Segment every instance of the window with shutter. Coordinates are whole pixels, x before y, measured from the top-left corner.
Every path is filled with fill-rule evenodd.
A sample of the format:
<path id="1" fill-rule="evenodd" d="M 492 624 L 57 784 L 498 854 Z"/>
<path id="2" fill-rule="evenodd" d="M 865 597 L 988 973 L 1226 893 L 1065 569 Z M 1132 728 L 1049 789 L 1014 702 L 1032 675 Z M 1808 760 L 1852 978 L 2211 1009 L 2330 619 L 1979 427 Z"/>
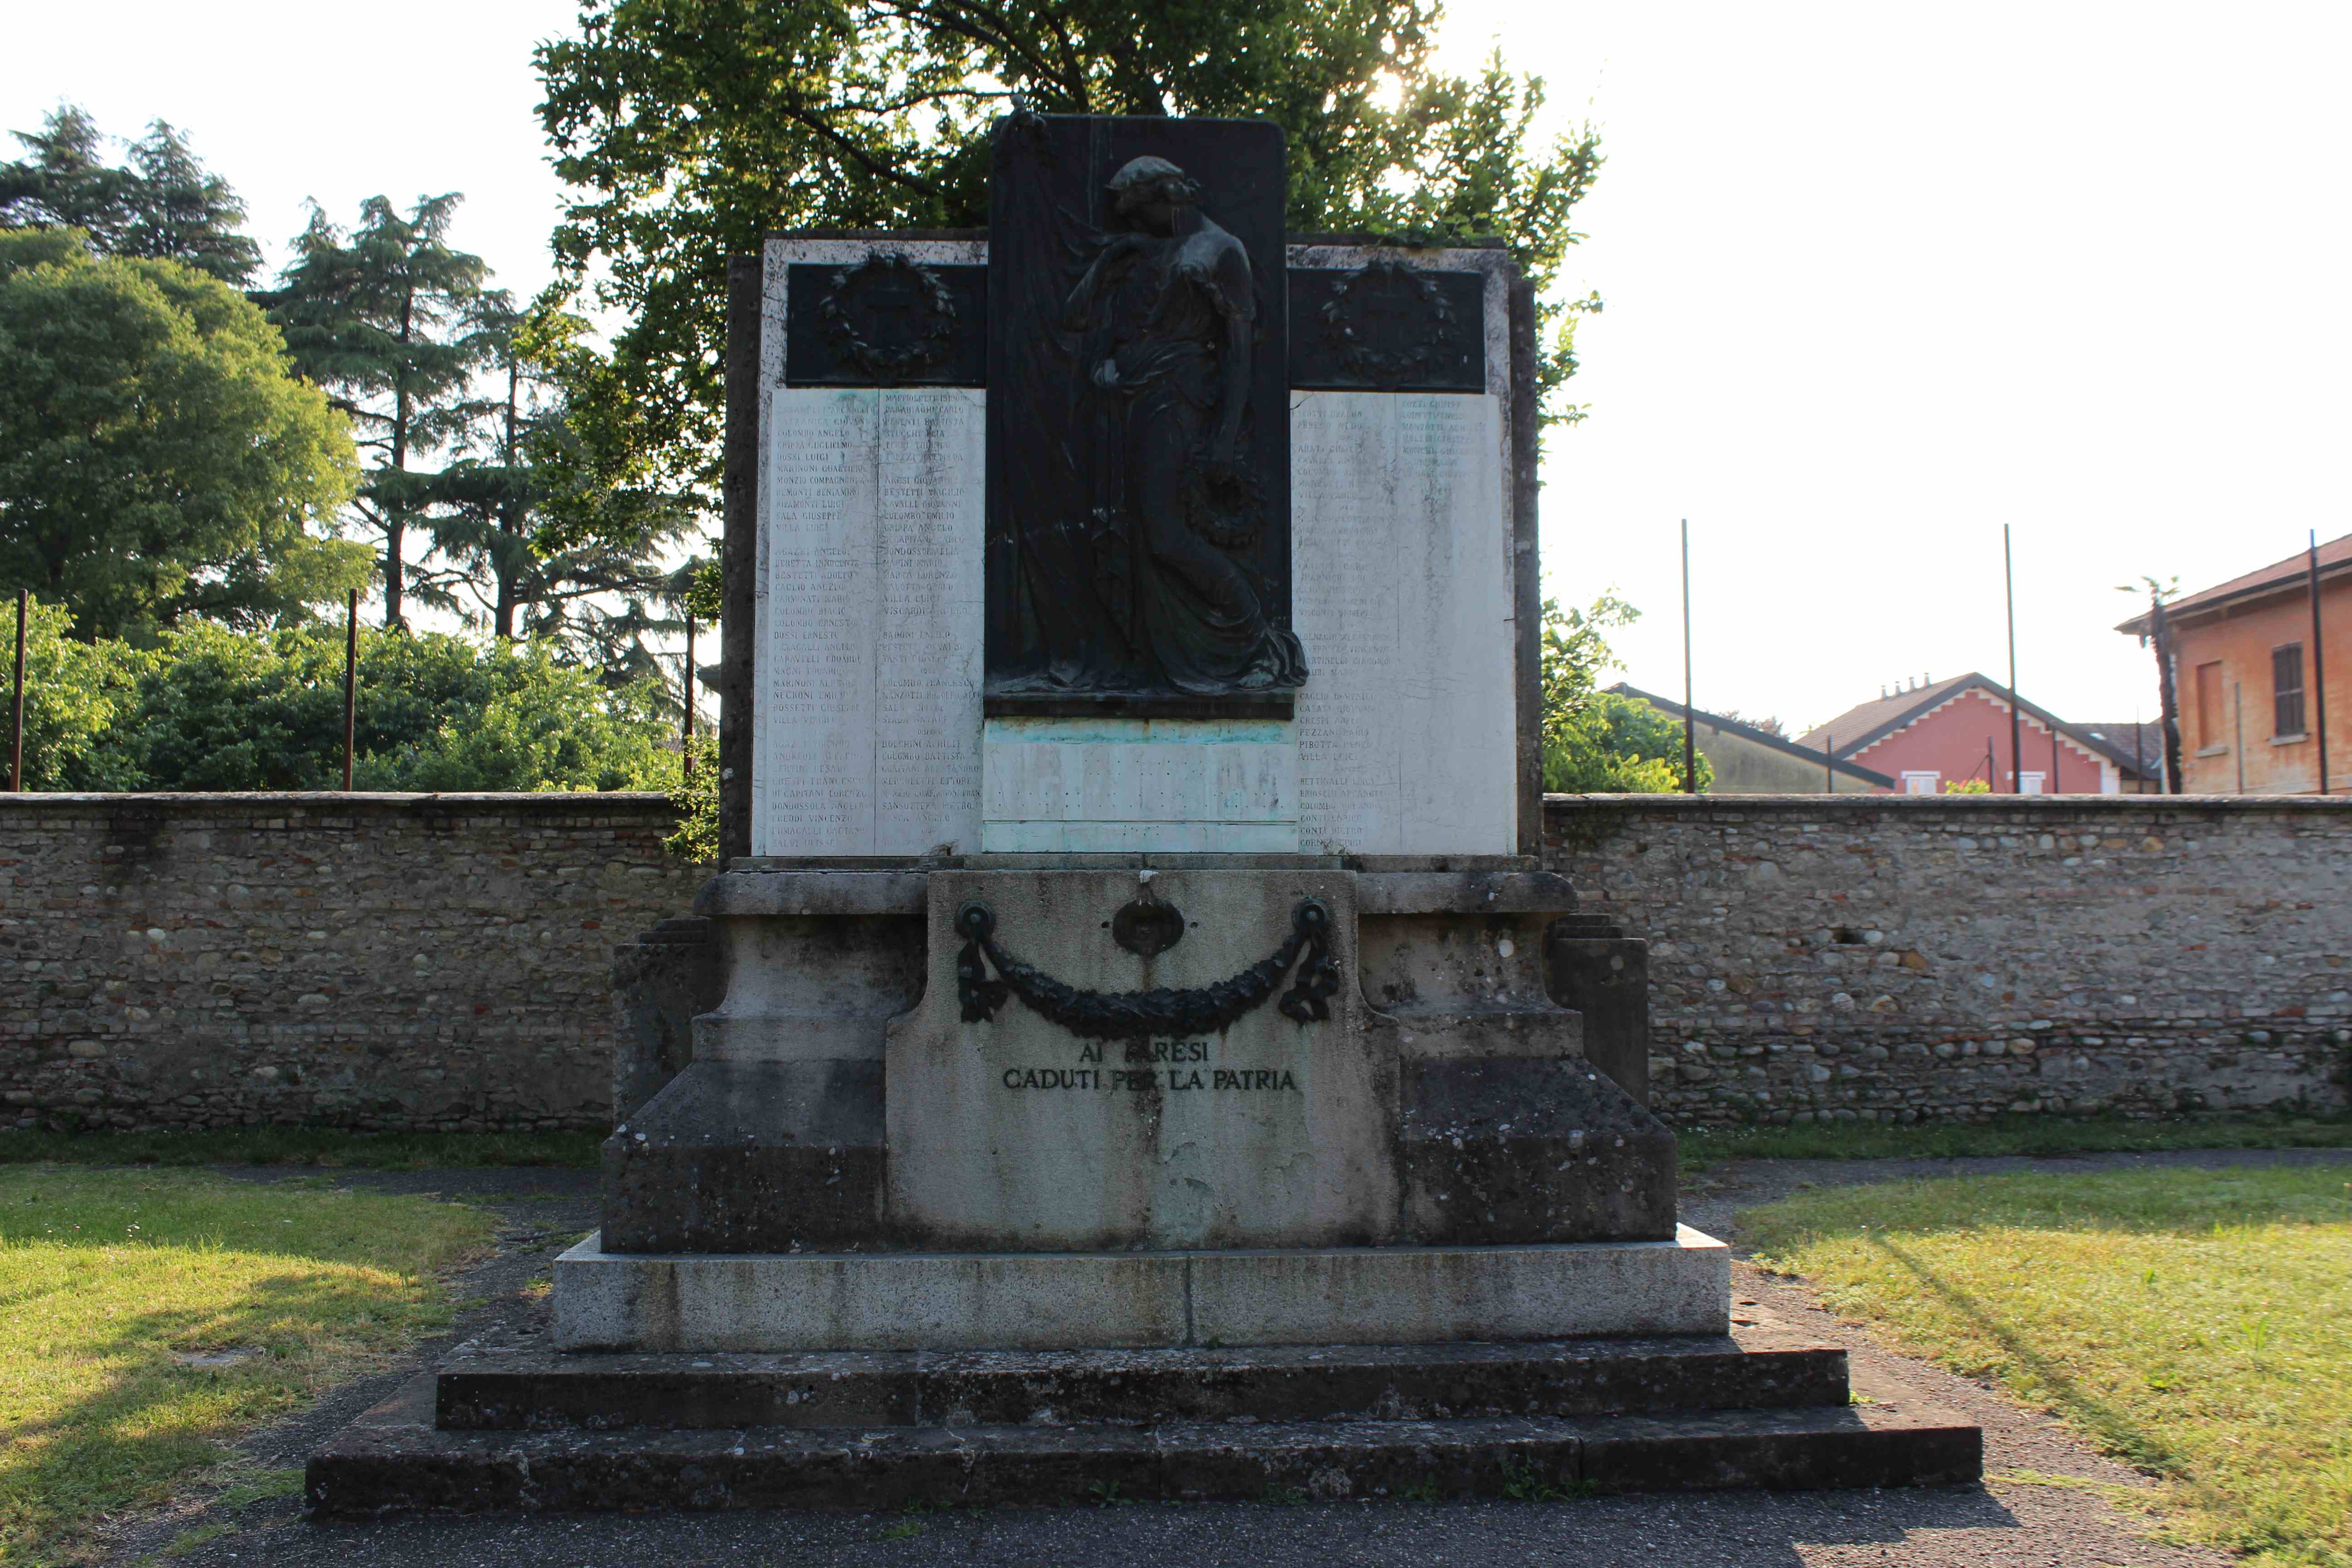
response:
<path id="1" fill-rule="evenodd" d="M 2299 736 L 2305 731 L 2303 656 L 2303 646 L 2297 642 L 2273 648 L 2273 735 L 2278 736 Z"/>

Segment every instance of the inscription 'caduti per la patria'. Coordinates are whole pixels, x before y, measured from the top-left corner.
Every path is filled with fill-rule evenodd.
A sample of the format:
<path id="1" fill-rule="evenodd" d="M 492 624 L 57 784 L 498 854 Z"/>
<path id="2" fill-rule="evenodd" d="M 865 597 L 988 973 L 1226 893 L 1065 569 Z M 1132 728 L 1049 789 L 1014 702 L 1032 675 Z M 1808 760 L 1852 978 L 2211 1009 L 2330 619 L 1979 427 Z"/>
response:
<path id="1" fill-rule="evenodd" d="M 1005 1068 L 1001 1078 L 1006 1089 L 1090 1092 L 1146 1091 L 1192 1092 L 1300 1091 L 1291 1069 L 1218 1067 L 1211 1064 L 1211 1045 L 1206 1039 L 1134 1041 L 1122 1047 L 1121 1065 L 1104 1065 L 1105 1046 L 1092 1042 L 1080 1048 L 1078 1067 Z"/>

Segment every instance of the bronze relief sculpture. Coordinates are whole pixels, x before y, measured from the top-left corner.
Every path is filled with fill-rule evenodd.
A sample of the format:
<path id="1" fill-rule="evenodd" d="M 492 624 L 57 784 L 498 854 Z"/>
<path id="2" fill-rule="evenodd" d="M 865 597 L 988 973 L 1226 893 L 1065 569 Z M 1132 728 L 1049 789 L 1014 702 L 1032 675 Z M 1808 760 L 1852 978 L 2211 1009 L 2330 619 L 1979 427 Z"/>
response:
<path id="1" fill-rule="evenodd" d="M 1081 216 L 1047 194 L 1068 182 L 1061 163 L 1102 153 L 1105 137 L 1068 135 L 1066 129 L 1130 121 L 1045 121 L 1015 116 L 1000 132 L 998 207 L 992 226 L 992 273 L 1002 268 L 1014 310 L 992 306 L 992 358 L 1012 374 L 992 374 L 991 696 L 1079 699 L 1149 709 L 1157 702 L 1285 696 L 1307 679 L 1306 658 L 1288 626 L 1286 424 L 1269 440 L 1264 401 L 1285 422 L 1280 271 L 1269 279 L 1244 240 L 1206 212 L 1202 185 L 1170 157 L 1144 153 L 1120 161 Z M 1269 363 L 1276 394 L 1265 394 Z"/>

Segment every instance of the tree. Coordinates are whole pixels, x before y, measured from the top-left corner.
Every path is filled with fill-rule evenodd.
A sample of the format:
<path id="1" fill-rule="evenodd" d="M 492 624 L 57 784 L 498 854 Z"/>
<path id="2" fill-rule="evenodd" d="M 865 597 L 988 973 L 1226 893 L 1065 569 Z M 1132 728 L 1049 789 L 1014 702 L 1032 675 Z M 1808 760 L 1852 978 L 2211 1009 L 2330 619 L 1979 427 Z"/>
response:
<path id="1" fill-rule="evenodd" d="M 1289 142 L 1291 228 L 1506 237 L 1539 288 L 1549 288 L 1574 236 L 1569 221 L 1601 162 L 1591 132 L 1539 153 L 1526 146 L 1542 84 L 1508 75 L 1497 58 L 1474 78 L 1440 77 L 1428 68 L 1438 0 L 584 0 L 580 37 L 541 46 L 542 119 L 558 153 L 557 174 L 583 192 L 554 235 L 557 253 L 579 279 L 598 271 L 597 299 L 628 316 L 609 360 L 574 367 L 595 377 L 584 447 L 607 472 L 652 469 L 672 489 L 711 481 L 718 433 L 725 264 L 777 226 L 961 226 L 985 222 L 988 124 L 1019 98 L 1040 112 L 1266 116 L 1283 124 Z M 1553 395 L 1572 370 L 1571 308 L 1546 301 L 1543 386 Z M 593 520 L 570 519 L 556 532 L 572 538 Z"/>
<path id="2" fill-rule="evenodd" d="M 363 201 L 359 226 L 346 236 L 315 205 L 278 289 L 264 297 L 301 374 L 320 384 L 355 425 L 360 443 L 372 460 L 355 507 L 365 526 L 381 540 L 386 626 L 405 626 L 409 584 L 408 536 L 421 531 L 430 542 L 453 498 L 442 470 L 418 465 L 455 447 L 486 407 L 475 395 L 475 375 L 490 362 L 496 335 L 483 326 L 482 310 L 509 309 L 501 297 L 485 297 L 486 265 L 479 257 L 453 250 L 445 242 L 460 195 L 423 198 L 404 216 L 382 195 Z"/>
<path id="3" fill-rule="evenodd" d="M 64 605 L 36 599 L 30 604 L 26 629 L 23 787 L 29 791 L 110 791 L 142 788 L 146 780 L 136 761 L 119 742 L 118 729 L 135 710 L 138 679 L 152 666 L 154 655 L 116 640 L 85 641 L 72 637 L 72 616 Z"/>
<path id="4" fill-rule="evenodd" d="M 486 626 L 501 640 L 524 636 L 554 646 L 565 658 L 603 668 L 608 679 L 622 684 L 656 673 L 659 668 L 645 639 L 682 630 L 678 608 L 700 558 L 667 568 L 661 558 L 701 536 L 690 499 L 604 482 L 583 459 L 571 390 L 555 372 L 583 353 L 587 322 L 543 305 L 516 312 L 502 294 L 487 294 L 478 315 L 502 392 L 464 436 L 467 455 L 443 476 L 451 514 L 436 527 L 437 545 L 453 568 L 446 580 L 468 625 Z M 548 516 L 588 515 L 593 525 L 574 531 L 572 542 L 538 546 Z"/>
<path id="5" fill-rule="evenodd" d="M 291 375 L 281 338 L 256 307 L 224 283 L 173 261 L 97 257 L 79 230 L 0 230 L 0 589 L 27 587 L 70 610 L 76 637 L 89 639 L 168 625 L 191 613 L 250 626 L 292 622 L 365 577 L 364 552 L 316 536 L 351 496 L 356 466 L 347 428 L 319 393 Z"/>
<path id="6" fill-rule="evenodd" d="M 47 117 L 41 132 L 14 133 L 29 155 L 26 160 L 0 165 L 0 227 L 81 228 L 100 255 L 176 260 L 236 288 L 247 286 L 261 259 L 258 246 L 241 231 L 247 209 L 224 178 L 205 169 L 180 132 L 159 119 L 130 150 L 129 166 L 110 165 L 102 159 L 103 139 L 94 121 L 79 108 L 65 104 Z"/>
<path id="7" fill-rule="evenodd" d="M 1639 611 L 1610 591 L 1584 610 L 1562 610 L 1556 600 L 1544 601 L 1540 675 L 1544 789 L 1561 793 L 1672 793 L 1682 789 L 1683 725 L 1643 700 L 1598 688 L 1599 674 L 1619 663 L 1603 634 L 1638 620 Z M 1713 784 L 1713 767 L 1699 756 L 1696 785 L 1702 793 Z"/>
<path id="8" fill-rule="evenodd" d="M 596 671 L 561 664 L 548 648 L 494 643 L 485 649 L 458 636 L 362 630 L 355 707 L 355 784 L 363 789 L 439 791 L 667 788 L 679 773 L 660 693 L 643 682 L 608 688 Z M 137 675 L 135 701 L 118 705 L 106 738 L 138 780 L 132 787 L 215 790 L 315 790 L 339 784 L 342 741 L 343 637 L 317 628 L 248 636 L 197 622 L 170 634 Z"/>

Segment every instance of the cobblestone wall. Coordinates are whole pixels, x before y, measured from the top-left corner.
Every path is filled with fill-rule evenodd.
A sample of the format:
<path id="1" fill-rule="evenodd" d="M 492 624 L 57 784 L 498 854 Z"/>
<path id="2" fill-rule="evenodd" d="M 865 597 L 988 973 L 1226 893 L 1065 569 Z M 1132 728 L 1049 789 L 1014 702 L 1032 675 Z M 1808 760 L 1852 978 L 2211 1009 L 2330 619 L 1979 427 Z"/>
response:
<path id="1" fill-rule="evenodd" d="M 1607 912 L 1651 943 L 1653 1103 L 1678 1121 L 1975 1119 L 2000 1112 L 2345 1108 L 2352 1026 L 2352 801 L 2193 797 L 1552 797 L 1546 802 L 1546 863 L 1576 881 L 1588 912 Z"/>
<path id="2" fill-rule="evenodd" d="M 1651 942 L 1653 1078 L 1656 1104 L 1677 1121 L 1976 1117 L 2003 1110 L 2343 1109 L 2352 1037 L 2352 804 L 2295 798 L 1554 797 L 1546 804 L 1547 862 L 1574 878 L 1587 902 Z M 687 910 L 703 871 L 665 856 L 672 812 L 658 796 L 0 796 L 0 1123 L 186 1126 L 314 1121 L 368 1128 L 596 1128 L 610 1125 L 613 947 Z"/>
<path id="3" fill-rule="evenodd" d="M 608 1128 L 613 1038 L 610 979 L 614 944 L 685 909 L 702 873 L 663 852 L 675 815 L 660 795 L 0 795 L 0 1124 L 197 1127 L 262 1121 L 449 1130 Z"/>

